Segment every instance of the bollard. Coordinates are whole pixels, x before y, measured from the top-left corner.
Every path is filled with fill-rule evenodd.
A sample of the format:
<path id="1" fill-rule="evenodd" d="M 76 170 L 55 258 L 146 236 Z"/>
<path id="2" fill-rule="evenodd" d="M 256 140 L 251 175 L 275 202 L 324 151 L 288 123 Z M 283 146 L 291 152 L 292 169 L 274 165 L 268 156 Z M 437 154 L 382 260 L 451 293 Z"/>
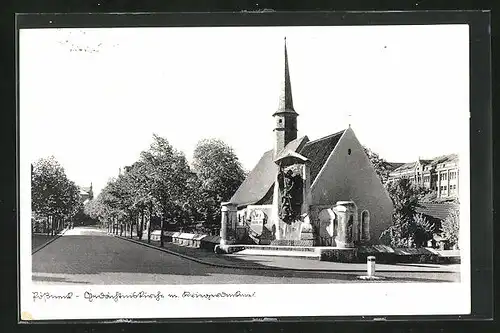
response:
<path id="1" fill-rule="evenodd" d="M 373 277 L 375 274 L 375 269 L 376 271 L 375 264 L 376 266 L 375 256 L 368 256 L 367 259 L 367 276 L 369 277 Z"/>

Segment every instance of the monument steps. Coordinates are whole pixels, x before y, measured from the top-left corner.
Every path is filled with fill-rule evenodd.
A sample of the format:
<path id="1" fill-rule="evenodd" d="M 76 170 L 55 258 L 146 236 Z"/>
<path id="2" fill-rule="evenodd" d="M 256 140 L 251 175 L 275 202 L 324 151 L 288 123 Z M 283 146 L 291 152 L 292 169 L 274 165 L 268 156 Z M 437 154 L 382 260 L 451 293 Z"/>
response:
<path id="1" fill-rule="evenodd" d="M 245 249 L 235 253 L 232 255 L 251 255 L 262 256 L 285 257 L 289 257 L 302 258 L 307 259 L 320 260 L 320 256 L 317 252 L 303 251 L 276 250 L 252 249 Z"/>

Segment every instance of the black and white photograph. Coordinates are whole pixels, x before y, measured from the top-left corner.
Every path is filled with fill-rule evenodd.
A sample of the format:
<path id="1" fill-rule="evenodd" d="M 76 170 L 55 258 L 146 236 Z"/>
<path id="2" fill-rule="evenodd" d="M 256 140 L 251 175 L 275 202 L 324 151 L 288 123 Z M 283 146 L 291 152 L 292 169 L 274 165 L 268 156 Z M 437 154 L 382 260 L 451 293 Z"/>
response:
<path id="1" fill-rule="evenodd" d="M 344 316 L 470 313 L 469 27 L 465 24 L 429 25 L 304 26 L 53 28 L 19 29 L 20 222 L 21 308 L 23 320 L 280 316 Z"/>

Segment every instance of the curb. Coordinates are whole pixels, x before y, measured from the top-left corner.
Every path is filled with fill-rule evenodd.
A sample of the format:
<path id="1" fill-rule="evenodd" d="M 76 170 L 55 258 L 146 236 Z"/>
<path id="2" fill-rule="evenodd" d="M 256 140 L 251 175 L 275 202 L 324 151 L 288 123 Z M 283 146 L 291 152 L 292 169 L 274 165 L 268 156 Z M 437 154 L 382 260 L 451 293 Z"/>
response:
<path id="1" fill-rule="evenodd" d="M 109 234 L 111 236 L 132 242 L 138 244 L 170 254 L 192 261 L 202 264 L 214 267 L 235 269 L 250 270 L 282 271 L 303 272 L 339 273 L 366 273 L 366 270 L 346 270 L 318 269 L 307 269 L 295 268 L 279 267 L 269 266 L 263 267 L 253 266 L 246 267 L 231 265 L 218 264 L 182 254 L 163 248 L 136 240 L 117 235 Z M 446 271 L 441 270 L 437 271 L 418 270 L 412 271 L 398 271 L 377 269 L 377 272 L 388 273 L 405 273 L 409 274 L 414 273 L 446 273 L 451 274 L 456 273 L 460 274 L 460 272 Z"/>
<path id="2" fill-rule="evenodd" d="M 55 237 L 51 239 L 45 243 L 36 248 L 37 249 L 32 250 L 32 255 L 39 251 L 50 244 L 51 243 L 58 239 L 59 237 L 63 236 L 66 231 L 70 229 L 66 228 L 65 228 L 58 234 L 54 236 Z"/>

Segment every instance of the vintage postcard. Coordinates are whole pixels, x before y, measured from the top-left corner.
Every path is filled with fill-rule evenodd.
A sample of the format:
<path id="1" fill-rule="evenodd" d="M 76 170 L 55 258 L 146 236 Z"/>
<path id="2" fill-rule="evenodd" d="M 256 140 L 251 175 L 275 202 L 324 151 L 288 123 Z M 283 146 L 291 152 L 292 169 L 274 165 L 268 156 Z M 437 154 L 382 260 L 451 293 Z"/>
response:
<path id="1" fill-rule="evenodd" d="M 470 313 L 469 27 L 465 24 L 425 25 L 198 27 L 36 28 L 19 30 L 20 236 L 20 304 L 22 320 L 122 319 L 235 317 L 441 315 Z"/>

